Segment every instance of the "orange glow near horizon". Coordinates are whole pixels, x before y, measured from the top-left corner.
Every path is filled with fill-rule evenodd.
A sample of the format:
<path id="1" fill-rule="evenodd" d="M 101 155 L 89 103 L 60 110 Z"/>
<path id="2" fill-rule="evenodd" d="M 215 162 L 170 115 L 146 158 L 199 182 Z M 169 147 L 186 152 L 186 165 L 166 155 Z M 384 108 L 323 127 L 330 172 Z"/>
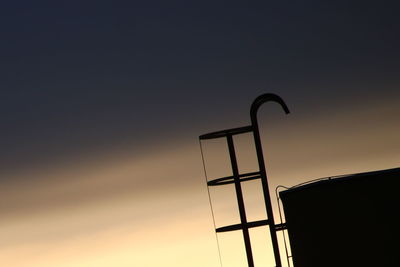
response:
<path id="1" fill-rule="evenodd" d="M 218 252 L 198 146 L 195 139 L 192 143 L 180 143 L 177 149 L 167 149 L 145 155 L 140 158 L 131 156 L 122 159 L 102 161 L 78 168 L 66 168 L 38 171 L 33 175 L 42 178 L 33 183 L 21 184 L 17 177 L 0 189 L 2 197 L 0 231 L 0 261 L 4 266 L 33 267 L 58 266 L 62 267 L 143 266 L 189 266 L 194 267 L 219 266 Z M 388 121 L 381 121 L 379 127 L 369 128 L 374 122 L 367 123 L 366 114 L 355 115 L 350 119 L 339 115 L 328 120 L 313 122 L 297 121 L 295 116 L 277 127 L 266 132 L 264 143 L 272 199 L 276 185 L 283 184 L 289 186 L 315 178 L 327 176 L 398 167 L 399 158 L 398 125 Z M 218 227 L 237 220 L 237 213 L 229 189 L 212 188 L 211 195 Z M 244 250 L 239 233 L 218 234 L 223 264 L 230 267 L 243 266 Z M 272 252 L 265 229 L 259 228 L 251 232 L 256 263 L 273 266 Z M 209 179 L 224 175 L 228 170 L 224 166 L 225 152 L 222 146 L 211 148 L 205 144 L 205 154 Z M 252 218 L 262 218 L 264 214 L 256 182 L 243 185 L 248 212 Z M 253 168 L 251 149 L 245 138 L 238 140 L 238 156 L 244 171 Z M 346 131 L 326 124 L 347 126 Z M 360 121 L 360 125 L 352 125 L 353 121 Z"/>

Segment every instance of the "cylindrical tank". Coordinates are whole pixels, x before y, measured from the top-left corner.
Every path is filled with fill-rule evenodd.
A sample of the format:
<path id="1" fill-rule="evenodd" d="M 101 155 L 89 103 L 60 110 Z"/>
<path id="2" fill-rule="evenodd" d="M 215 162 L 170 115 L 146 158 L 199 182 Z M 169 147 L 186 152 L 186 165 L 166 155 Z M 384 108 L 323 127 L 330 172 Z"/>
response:
<path id="1" fill-rule="evenodd" d="M 285 214 L 293 259 L 294 267 L 389 267 L 400 266 L 400 236 L 398 228 L 400 227 L 400 168 L 364 173 L 321 180 L 296 187 L 280 192 Z"/>

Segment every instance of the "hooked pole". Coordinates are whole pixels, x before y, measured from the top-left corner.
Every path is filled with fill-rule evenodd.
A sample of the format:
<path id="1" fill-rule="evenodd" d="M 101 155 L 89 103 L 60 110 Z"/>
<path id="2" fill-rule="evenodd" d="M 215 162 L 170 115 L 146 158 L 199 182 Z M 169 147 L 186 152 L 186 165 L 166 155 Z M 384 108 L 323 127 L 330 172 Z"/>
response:
<path id="1" fill-rule="evenodd" d="M 258 162 L 261 179 L 264 198 L 265 205 L 269 223 L 270 232 L 271 240 L 273 247 L 274 255 L 275 259 L 276 267 L 282 267 L 277 236 L 274 219 L 273 212 L 269 190 L 266 169 L 264 159 L 262 146 L 260 137 L 257 117 L 257 113 L 260 106 L 265 103 L 270 101 L 279 103 L 286 114 L 291 113 L 282 98 L 274 94 L 268 93 L 258 96 L 253 102 L 251 106 L 250 113 L 251 121 L 253 129 L 253 133 L 254 139 Z"/>

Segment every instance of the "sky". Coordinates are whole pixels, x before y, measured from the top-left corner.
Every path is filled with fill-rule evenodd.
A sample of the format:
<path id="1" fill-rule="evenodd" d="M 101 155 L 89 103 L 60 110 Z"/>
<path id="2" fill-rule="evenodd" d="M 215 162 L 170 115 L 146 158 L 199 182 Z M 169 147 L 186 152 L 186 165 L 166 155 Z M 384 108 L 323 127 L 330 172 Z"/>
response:
<path id="1" fill-rule="evenodd" d="M 286 116 L 278 105 L 269 103 L 261 107 L 258 114 L 271 192 L 280 184 L 288 186 L 322 177 L 399 167 L 400 66 L 399 7 L 395 2 L 349 1 L 307 1 L 3 1 L 0 10 L 0 148 L 0 261 L 3 265 L 23 267 L 70 266 L 100 267 L 107 266 L 221 266 L 201 158 L 198 136 L 207 132 L 249 125 L 249 105 L 258 95 L 269 92 L 281 95 L 292 112 Z M 202 142 L 208 179 L 229 175 L 226 148 L 222 140 Z M 235 223 L 238 218 L 231 187 L 210 190 L 217 226 Z M 244 266 L 244 249 L 239 233 L 218 234 L 223 266 Z M 274 265 L 266 228 L 260 228 L 251 233 L 254 244 L 256 266 Z M 259 219 L 264 216 L 257 183 L 248 182 L 244 187 L 246 208 L 250 218 Z M 236 138 L 240 171 L 254 170 L 254 153 L 250 136 Z"/>

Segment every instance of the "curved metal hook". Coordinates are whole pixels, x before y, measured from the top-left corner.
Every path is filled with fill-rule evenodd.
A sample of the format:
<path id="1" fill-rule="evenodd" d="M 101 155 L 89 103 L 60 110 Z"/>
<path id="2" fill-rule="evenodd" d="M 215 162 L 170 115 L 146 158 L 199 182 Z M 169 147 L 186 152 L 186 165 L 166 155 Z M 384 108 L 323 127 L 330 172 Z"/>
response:
<path id="1" fill-rule="evenodd" d="M 250 113 L 251 119 L 253 126 L 257 121 L 257 113 L 260 106 L 266 102 L 270 101 L 279 103 L 285 112 L 287 114 L 291 113 L 290 112 L 286 104 L 282 98 L 275 94 L 270 93 L 266 93 L 257 97 L 253 102 L 251 106 Z"/>
<path id="2" fill-rule="evenodd" d="M 269 192 L 268 183 L 264 160 L 261 141 L 258 127 L 257 116 L 257 112 L 260 106 L 264 103 L 270 101 L 276 102 L 280 104 L 286 114 L 290 113 L 289 109 L 283 100 L 278 96 L 274 94 L 269 93 L 258 96 L 253 102 L 251 106 L 250 113 L 253 130 L 253 134 L 257 156 L 261 179 L 264 197 L 266 211 L 270 225 L 270 232 L 273 248 L 276 265 L 278 267 L 282 267 L 279 249 L 279 246 L 276 234 L 276 226 L 274 221 L 273 208 L 272 210 L 271 200 Z"/>

